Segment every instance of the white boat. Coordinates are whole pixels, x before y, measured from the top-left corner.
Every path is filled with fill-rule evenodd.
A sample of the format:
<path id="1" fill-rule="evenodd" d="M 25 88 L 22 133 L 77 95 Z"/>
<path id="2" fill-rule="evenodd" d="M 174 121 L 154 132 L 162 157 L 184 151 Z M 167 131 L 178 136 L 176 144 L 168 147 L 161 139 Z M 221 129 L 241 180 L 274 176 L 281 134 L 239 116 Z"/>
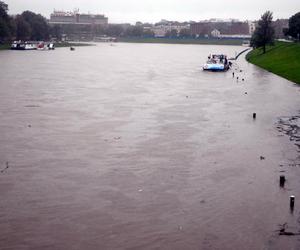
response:
<path id="1" fill-rule="evenodd" d="M 55 48 L 54 44 L 52 43 L 47 42 L 29 41 L 24 42 L 20 41 L 14 41 L 11 45 L 11 49 L 14 50 L 54 50 Z"/>
<path id="2" fill-rule="evenodd" d="M 29 42 L 15 41 L 11 44 L 11 49 L 16 50 L 36 50 L 37 48 L 37 44 Z"/>
<path id="3" fill-rule="evenodd" d="M 204 63 L 203 70 L 216 71 L 226 71 L 228 70 L 230 66 L 230 62 L 228 61 L 227 56 L 222 54 L 218 55 L 215 54 L 213 55 L 208 56 L 208 60 L 205 64 Z"/>
<path id="4" fill-rule="evenodd" d="M 45 42 L 47 43 L 43 42 L 39 42 L 38 47 L 37 45 L 37 50 L 54 50 L 55 48 L 54 44 L 53 43 Z"/>

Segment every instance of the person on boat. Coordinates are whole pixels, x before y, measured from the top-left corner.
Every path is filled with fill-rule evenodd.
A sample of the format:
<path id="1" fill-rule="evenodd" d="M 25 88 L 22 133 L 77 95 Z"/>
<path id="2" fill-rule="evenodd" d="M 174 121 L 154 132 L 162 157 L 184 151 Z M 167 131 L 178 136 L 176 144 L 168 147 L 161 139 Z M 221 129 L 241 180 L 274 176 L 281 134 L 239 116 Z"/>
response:
<path id="1" fill-rule="evenodd" d="M 222 53 L 220 56 L 220 62 L 223 63 L 224 55 Z"/>

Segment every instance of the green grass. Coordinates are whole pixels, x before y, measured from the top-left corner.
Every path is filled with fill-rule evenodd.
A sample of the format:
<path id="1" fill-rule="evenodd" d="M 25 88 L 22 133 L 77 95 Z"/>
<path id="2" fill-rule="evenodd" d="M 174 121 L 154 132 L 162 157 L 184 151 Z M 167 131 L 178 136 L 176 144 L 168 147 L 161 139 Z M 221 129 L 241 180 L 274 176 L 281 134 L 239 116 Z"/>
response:
<path id="1" fill-rule="evenodd" d="M 10 49 L 10 44 L 1 44 L 0 46 L 0 50 L 5 50 Z"/>
<path id="2" fill-rule="evenodd" d="M 200 44 L 221 45 L 242 45 L 243 41 L 242 39 L 209 39 L 203 38 L 199 39 L 187 38 L 138 38 L 132 37 L 126 38 L 122 37 L 117 39 L 119 42 L 136 43 L 153 43 L 174 44 Z"/>
<path id="3" fill-rule="evenodd" d="M 247 54 L 246 59 L 250 62 L 269 71 L 285 78 L 296 83 L 300 84 L 300 43 L 276 42 L 274 46 L 268 46 L 265 54 L 262 53 L 262 49 L 257 49 L 253 50 Z"/>

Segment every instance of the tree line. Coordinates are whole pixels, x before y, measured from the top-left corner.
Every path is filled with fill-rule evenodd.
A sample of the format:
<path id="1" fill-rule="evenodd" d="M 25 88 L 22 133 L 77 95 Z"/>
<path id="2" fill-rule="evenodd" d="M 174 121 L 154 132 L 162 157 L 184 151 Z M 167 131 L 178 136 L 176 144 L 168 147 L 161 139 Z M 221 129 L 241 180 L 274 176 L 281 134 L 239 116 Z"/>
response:
<path id="1" fill-rule="evenodd" d="M 49 38 L 50 34 L 50 28 L 48 24 L 46 19 L 40 14 L 36 14 L 30 11 L 25 11 L 21 14 L 14 16 L 9 16 L 7 12 L 8 12 L 8 5 L 2 1 L 0 1 L 0 40 L 4 41 L 8 41 L 13 39 L 24 40 L 44 40 Z"/>
<path id="2" fill-rule="evenodd" d="M 62 37 L 62 34 L 72 34 L 79 32 L 96 35 L 104 35 L 120 37 L 120 36 L 131 37 L 153 37 L 154 33 L 150 29 L 146 29 L 143 25 L 130 25 L 126 27 L 115 24 L 110 24 L 106 26 L 85 26 L 78 28 L 73 25 L 68 25 L 62 26 L 58 25 L 50 26 L 42 15 L 34 13 L 30 11 L 25 11 L 21 14 L 14 16 L 8 15 L 8 5 L 4 2 L 0 0 L 0 43 L 13 40 L 13 39 L 22 40 L 47 40 L 51 37 L 56 37 L 59 41 Z M 254 47 L 262 47 L 265 53 L 267 43 L 268 44 L 273 44 L 275 39 L 274 35 L 275 33 L 273 25 L 273 15 L 271 11 L 266 11 L 258 22 L 250 43 Z M 300 11 L 298 13 L 289 18 L 289 28 L 284 30 L 283 31 L 286 36 L 289 36 L 296 40 L 300 41 Z M 187 29 L 182 29 L 179 34 L 174 30 L 167 32 L 166 36 L 169 37 L 186 37 L 190 36 L 190 31 Z"/>
<path id="3" fill-rule="evenodd" d="M 141 36 L 154 36 L 154 33 L 150 30 L 145 30 L 142 26 L 134 25 L 136 26 L 130 25 L 127 27 L 123 27 L 122 25 L 110 24 L 106 26 L 98 25 L 94 26 L 88 25 L 71 25 L 73 24 L 65 25 L 49 25 L 46 19 L 42 15 L 34 13 L 30 11 L 25 11 L 21 14 L 14 16 L 8 15 L 8 5 L 4 2 L 0 0 L 0 43 L 10 41 L 14 39 L 19 40 L 47 40 L 52 37 L 56 38 L 60 40 L 63 34 L 72 35 L 79 33 L 95 35 L 122 36 L 132 36 L 136 37 Z"/>

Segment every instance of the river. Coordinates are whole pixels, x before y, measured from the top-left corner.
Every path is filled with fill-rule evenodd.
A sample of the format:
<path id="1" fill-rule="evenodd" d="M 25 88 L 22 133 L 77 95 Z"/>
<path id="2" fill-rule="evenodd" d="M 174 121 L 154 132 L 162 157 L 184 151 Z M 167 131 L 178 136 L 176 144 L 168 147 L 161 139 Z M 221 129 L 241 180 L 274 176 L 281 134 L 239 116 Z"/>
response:
<path id="1" fill-rule="evenodd" d="M 246 62 L 243 55 L 233 64 L 233 70 L 220 73 L 205 72 L 200 68 L 210 53 L 224 53 L 231 57 L 245 48 L 234 46 L 136 44 L 118 43 L 76 48 L 75 52 L 66 48 L 59 48 L 54 51 L 0 51 L 0 249 L 36 250 L 45 249 L 91 250 L 95 249 L 223 249 L 300 249 L 300 236 L 278 235 L 284 224 L 287 231 L 297 234 L 300 229 L 299 219 L 300 205 L 300 157 L 297 145 L 300 123 L 300 88 L 294 84 Z M 295 208 L 291 211 L 289 205 L 289 195 L 296 195 Z M 285 175 L 287 181 L 284 188 L 279 187 L 279 175 Z M 254 121 L 251 115 L 255 112 L 257 116 Z"/>

